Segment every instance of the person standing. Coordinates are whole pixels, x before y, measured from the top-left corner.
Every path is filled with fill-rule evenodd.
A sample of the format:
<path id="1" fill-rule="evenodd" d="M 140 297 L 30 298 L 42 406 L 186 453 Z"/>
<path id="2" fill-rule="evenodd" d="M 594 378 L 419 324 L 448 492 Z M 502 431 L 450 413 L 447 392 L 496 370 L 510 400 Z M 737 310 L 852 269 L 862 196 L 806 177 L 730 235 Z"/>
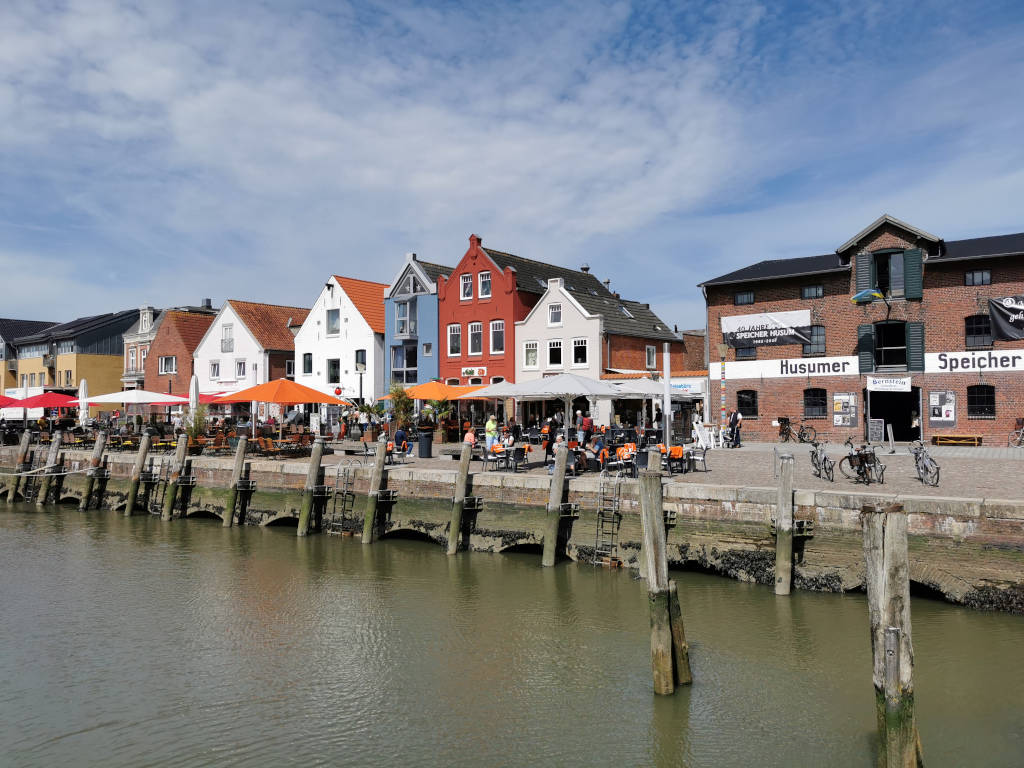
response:
<path id="1" fill-rule="evenodd" d="M 498 427 L 496 418 L 493 414 L 489 415 L 485 425 L 485 444 L 487 454 L 491 452 L 493 445 L 498 441 Z"/>
<path id="2" fill-rule="evenodd" d="M 741 447 L 741 437 L 740 435 L 743 417 L 738 408 L 732 412 L 730 419 L 730 425 L 732 432 L 732 447 L 735 448 Z"/>

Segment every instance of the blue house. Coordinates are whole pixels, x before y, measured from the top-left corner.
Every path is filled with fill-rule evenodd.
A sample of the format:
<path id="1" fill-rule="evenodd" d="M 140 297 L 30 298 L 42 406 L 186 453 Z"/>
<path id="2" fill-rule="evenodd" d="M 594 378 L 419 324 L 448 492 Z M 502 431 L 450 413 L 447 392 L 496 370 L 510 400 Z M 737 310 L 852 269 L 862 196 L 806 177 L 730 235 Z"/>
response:
<path id="1" fill-rule="evenodd" d="M 442 275 L 449 276 L 453 268 L 418 260 L 415 254 L 407 254 L 405 262 L 385 295 L 385 315 L 386 381 L 408 385 L 424 383 L 439 377 L 439 347 L 437 278 Z"/>

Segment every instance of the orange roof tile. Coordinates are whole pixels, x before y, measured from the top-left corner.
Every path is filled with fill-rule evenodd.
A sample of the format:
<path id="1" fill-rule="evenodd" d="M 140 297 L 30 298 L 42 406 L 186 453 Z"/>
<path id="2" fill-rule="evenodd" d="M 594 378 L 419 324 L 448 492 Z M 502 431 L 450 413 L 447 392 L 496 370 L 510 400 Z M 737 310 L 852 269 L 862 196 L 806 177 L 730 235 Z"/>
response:
<path id="1" fill-rule="evenodd" d="M 305 308 L 249 302 L 237 300 L 227 301 L 261 346 L 266 350 L 294 350 L 294 335 L 289 328 L 289 322 L 304 321 L 310 310 Z"/>
<path id="2" fill-rule="evenodd" d="M 178 334 L 188 351 L 194 352 L 211 324 L 215 318 L 213 314 L 194 312 L 187 312 L 176 310 L 168 310 L 162 321 L 162 327 L 167 326 L 168 332 L 174 331 Z"/>
<path id="3" fill-rule="evenodd" d="M 335 279 L 374 332 L 384 334 L 385 327 L 384 291 L 389 288 L 388 284 L 368 281 L 334 275 Z"/>

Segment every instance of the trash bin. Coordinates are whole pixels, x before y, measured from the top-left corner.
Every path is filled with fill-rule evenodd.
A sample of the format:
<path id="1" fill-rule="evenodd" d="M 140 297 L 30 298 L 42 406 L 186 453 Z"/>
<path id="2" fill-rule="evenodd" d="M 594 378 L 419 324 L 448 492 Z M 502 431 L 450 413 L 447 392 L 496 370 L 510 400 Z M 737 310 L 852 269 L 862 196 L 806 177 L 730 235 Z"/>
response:
<path id="1" fill-rule="evenodd" d="M 432 458 L 432 449 L 433 429 L 420 429 L 418 433 L 418 457 L 421 459 L 427 459 Z"/>

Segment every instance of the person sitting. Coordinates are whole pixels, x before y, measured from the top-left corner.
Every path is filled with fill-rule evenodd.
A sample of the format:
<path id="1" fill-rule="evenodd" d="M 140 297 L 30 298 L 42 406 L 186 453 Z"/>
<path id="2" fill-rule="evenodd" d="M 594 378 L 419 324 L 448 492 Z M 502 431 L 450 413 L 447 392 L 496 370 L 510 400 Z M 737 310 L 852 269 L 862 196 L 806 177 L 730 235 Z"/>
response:
<path id="1" fill-rule="evenodd" d="M 411 446 L 409 446 L 407 439 L 407 434 L 403 426 L 400 425 L 397 429 L 394 435 L 394 441 L 395 445 L 398 450 L 407 450 L 409 455 L 411 453 Z"/>

